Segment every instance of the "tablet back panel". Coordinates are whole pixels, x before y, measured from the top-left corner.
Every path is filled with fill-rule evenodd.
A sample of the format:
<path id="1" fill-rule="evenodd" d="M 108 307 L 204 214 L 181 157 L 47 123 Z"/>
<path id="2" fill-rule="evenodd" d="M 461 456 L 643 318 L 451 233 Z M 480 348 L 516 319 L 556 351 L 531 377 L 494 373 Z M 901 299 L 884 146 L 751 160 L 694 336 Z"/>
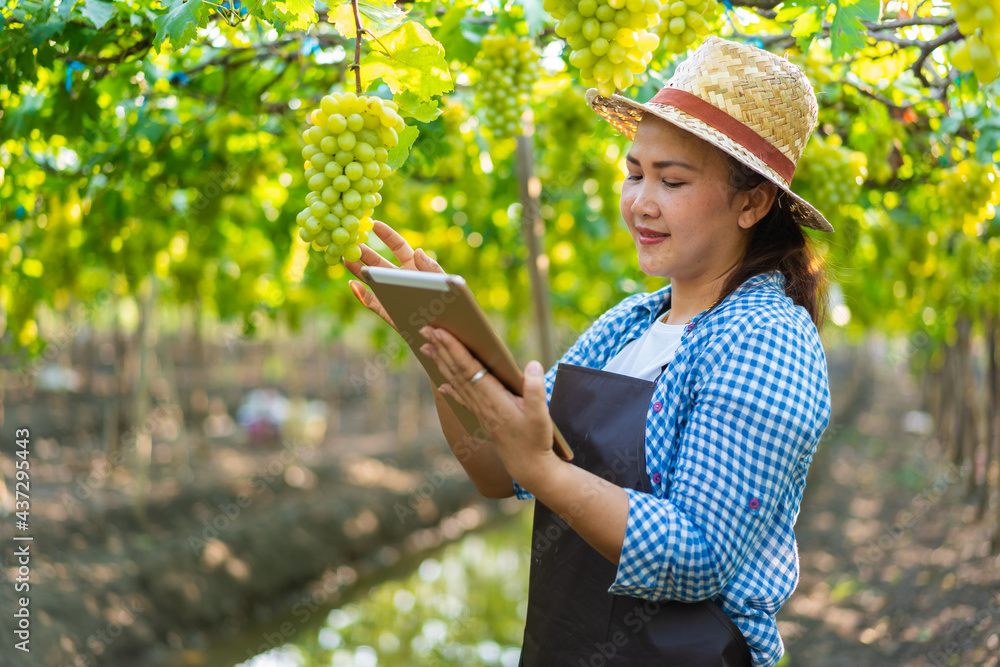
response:
<path id="1" fill-rule="evenodd" d="M 477 359 L 513 393 L 520 394 L 523 383 L 522 373 L 482 313 L 461 277 L 451 276 L 440 286 L 405 286 L 379 282 L 369 275 L 369 285 L 389 313 L 401 334 L 437 387 L 446 381 L 433 361 L 418 350 L 427 340 L 418 331 L 425 326 L 445 329 L 461 340 Z M 451 399 L 445 397 L 469 433 L 474 433 L 481 426 L 474 415 Z"/>
<path id="2" fill-rule="evenodd" d="M 512 393 L 520 396 L 523 386 L 523 376 L 520 368 L 490 324 L 461 276 L 445 274 L 432 274 L 400 270 L 363 267 L 362 272 L 370 289 L 374 292 L 390 315 L 397 328 L 437 387 L 446 382 L 434 362 L 418 349 L 427 341 L 419 332 L 425 325 L 447 330 L 464 343 L 471 353 Z M 480 432 L 481 426 L 476 416 L 446 395 L 446 400 L 466 430 L 471 434 L 482 439 L 489 439 L 489 431 Z M 573 453 L 560 432 L 553 424 L 555 450 L 563 459 L 573 459 Z"/>

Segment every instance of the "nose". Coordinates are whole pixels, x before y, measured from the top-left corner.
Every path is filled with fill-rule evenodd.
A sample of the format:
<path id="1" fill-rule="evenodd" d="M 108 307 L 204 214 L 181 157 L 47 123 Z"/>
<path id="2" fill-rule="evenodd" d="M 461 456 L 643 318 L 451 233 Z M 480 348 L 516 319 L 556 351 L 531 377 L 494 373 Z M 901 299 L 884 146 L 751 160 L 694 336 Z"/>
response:
<path id="1" fill-rule="evenodd" d="M 630 208 L 633 215 L 645 217 L 657 217 L 659 210 L 651 191 L 650 190 L 651 183 L 647 178 L 637 184 L 634 191 L 635 195 Z"/>

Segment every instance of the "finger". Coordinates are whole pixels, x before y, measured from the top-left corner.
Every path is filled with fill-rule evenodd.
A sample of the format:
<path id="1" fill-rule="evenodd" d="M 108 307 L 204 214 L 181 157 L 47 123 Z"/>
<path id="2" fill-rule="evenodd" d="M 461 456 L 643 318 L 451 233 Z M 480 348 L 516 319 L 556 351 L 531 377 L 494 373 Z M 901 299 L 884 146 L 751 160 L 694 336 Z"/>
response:
<path id="1" fill-rule="evenodd" d="M 399 261 L 404 266 L 413 262 L 413 250 L 403 237 L 385 223 L 380 221 L 374 221 L 374 225 L 373 230 Z"/>
<path id="2" fill-rule="evenodd" d="M 378 299 L 359 281 L 349 281 L 349 285 L 356 298 L 364 305 L 378 315 L 391 326 L 398 331 L 391 318 Z"/>
<path id="3" fill-rule="evenodd" d="M 502 388 L 498 380 L 490 374 L 482 378 L 473 386 L 469 381 L 479 370 L 484 368 L 483 364 L 471 354 L 465 346 L 448 332 L 442 329 L 431 329 L 431 342 L 438 357 L 438 364 L 456 394 L 462 397 L 468 404 L 483 407 L 492 402 L 488 397 L 498 388 Z"/>
<path id="4" fill-rule="evenodd" d="M 462 396 L 456 393 L 450 384 L 446 383 L 438 388 L 439 392 L 453 399 L 466 409 L 474 412 L 474 410 L 466 401 Z"/>
<path id="5" fill-rule="evenodd" d="M 352 274 L 360 280 L 365 282 L 364 275 L 360 272 L 363 266 L 370 266 L 386 268 L 398 268 L 366 245 L 362 244 L 360 246 L 362 254 L 358 261 L 344 261 L 344 264 Z"/>
<path id="6" fill-rule="evenodd" d="M 544 423 L 550 418 L 547 405 L 544 370 L 540 362 L 532 360 L 525 366 L 523 389 L 523 405 L 525 413 L 531 420 L 537 423 Z"/>
<path id="7" fill-rule="evenodd" d="M 420 347 L 420 351 L 434 362 L 438 367 L 441 373 L 448 381 L 438 387 L 439 392 L 452 398 L 465 408 L 475 413 L 475 408 L 469 403 L 468 398 L 456 390 L 453 386 L 462 386 L 462 378 L 458 376 L 452 361 L 445 361 L 439 353 L 441 349 L 434 340 L 434 335 L 426 328 L 419 332 L 429 341 Z"/>
<path id="8" fill-rule="evenodd" d="M 419 270 L 424 271 L 444 273 L 443 268 L 433 259 L 428 256 L 423 249 L 417 249 L 414 255 L 415 265 Z"/>

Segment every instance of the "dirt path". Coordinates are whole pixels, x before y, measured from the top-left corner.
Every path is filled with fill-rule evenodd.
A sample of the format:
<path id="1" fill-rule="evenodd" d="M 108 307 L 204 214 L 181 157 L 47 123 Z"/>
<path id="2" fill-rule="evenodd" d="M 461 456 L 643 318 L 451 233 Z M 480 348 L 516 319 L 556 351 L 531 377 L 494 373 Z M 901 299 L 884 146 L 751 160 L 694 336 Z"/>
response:
<path id="1" fill-rule="evenodd" d="M 787 651 L 781 667 L 943 667 L 996 667 L 1000 661 L 1000 558 L 989 554 L 990 529 L 997 507 L 990 508 L 987 521 L 976 521 L 975 509 L 966 499 L 963 472 L 950 465 L 933 437 L 904 431 L 903 415 L 920 407 L 913 383 L 898 371 L 880 368 L 858 415 L 831 426 L 811 473 L 797 529 L 802 567 L 801 585 L 779 616 Z"/>

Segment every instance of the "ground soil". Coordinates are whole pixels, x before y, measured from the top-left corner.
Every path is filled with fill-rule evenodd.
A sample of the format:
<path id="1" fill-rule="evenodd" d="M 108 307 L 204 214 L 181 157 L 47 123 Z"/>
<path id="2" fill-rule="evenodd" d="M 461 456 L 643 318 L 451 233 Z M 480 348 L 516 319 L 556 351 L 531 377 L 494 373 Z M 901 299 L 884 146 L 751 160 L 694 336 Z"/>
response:
<path id="1" fill-rule="evenodd" d="M 117 470 L 106 475 L 89 459 L 100 488 L 92 496 L 80 490 L 89 468 L 73 465 L 71 449 L 37 451 L 38 493 L 32 507 L 33 556 L 31 563 L 32 654 L 12 652 L 13 575 L 8 525 L 4 526 L 5 577 L 0 588 L 0 666 L 148 665 L 170 653 L 199 648 L 248 624 L 289 613 L 296 605 L 328 605 L 358 577 L 480 524 L 498 511 L 498 504 L 480 502 L 434 429 L 423 429 L 407 447 L 399 447 L 395 432 L 331 436 L 315 447 L 253 450 L 218 446 L 200 463 L 197 478 L 188 484 L 154 476 L 144 517 L 137 517 L 126 493 L 117 493 Z M 996 523 L 997 498 L 981 521 L 966 498 L 965 480 L 932 436 L 904 432 L 903 415 L 922 406 L 911 379 L 862 352 L 830 354 L 835 416 L 812 467 L 798 526 L 802 573 L 798 590 L 778 615 L 788 651 L 782 667 L 997 666 L 1000 653 L 1000 560 L 989 552 L 990 531 Z"/>
<path id="2" fill-rule="evenodd" d="M 996 524 L 997 498 L 983 520 L 977 518 L 974 504 L 968 498 L 964 471 L 954 466 L 933 436 L 904 432 L 904 414 L 921 406 L 913 380 L 899 370 L 881 366 L 875 361 L 878 372 L 862 388 L 857 410 L 849 410 L 829 430 L 811 471 L 797 529 L 802 569 L 800 586 L 778 616 L 787 649 L 784 665 L 818 667 L 942 667 L 996 667 L 1000 658 L 1000 557 L 990 554 L 990 537 Z"/>

